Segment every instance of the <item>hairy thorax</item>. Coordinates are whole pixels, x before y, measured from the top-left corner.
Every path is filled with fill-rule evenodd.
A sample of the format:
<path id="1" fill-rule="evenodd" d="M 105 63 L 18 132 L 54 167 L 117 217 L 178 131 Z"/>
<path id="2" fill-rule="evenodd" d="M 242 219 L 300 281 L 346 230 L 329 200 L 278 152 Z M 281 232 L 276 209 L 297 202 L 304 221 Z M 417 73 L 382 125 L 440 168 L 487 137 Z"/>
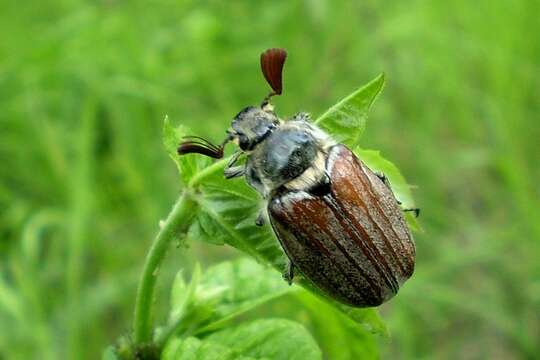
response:
<path id="1" fill-rule="evenodd" d="M 316 185 L 325 178 L 325 161 L 328 148 L 335 143 L 318 128 L 303 120 L 292 120 L 285 123 L 275 130 L 251 152 L 248 159 L 246 176 L 249 183 L 265 197 L 278 189 L 283 187 L 290 190 L 306 190 Z"/>

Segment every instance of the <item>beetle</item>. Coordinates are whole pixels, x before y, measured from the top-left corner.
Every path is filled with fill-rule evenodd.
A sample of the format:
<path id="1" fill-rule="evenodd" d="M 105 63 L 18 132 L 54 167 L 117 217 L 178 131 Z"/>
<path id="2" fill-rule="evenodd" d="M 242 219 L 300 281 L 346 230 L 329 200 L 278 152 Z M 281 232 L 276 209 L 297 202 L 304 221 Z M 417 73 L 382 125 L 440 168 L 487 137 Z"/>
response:
<path id="1" fill-rule="evenodd" d="M 415 245 L 398 200 L 394 196 L 388 181 L 384 176 L 373 172 L 348 147 L 335 141 L 329 135 L 312 123 L 308 113 L 298 113 L 286 122 L 277 116 L 270 101 L 272 97 L 282 93 L 282 70 L 287 54 L 285 50 L 273 48 L 261 53 L 261 70 L 272 90 L 259 106 L 247 106 L 234 117 L 223 144 L 215 145 L 200 137 L 186 137 L 178 148 L 178 154 L 198 153 L 214 158 L 222 158 L 225 144 L 235 142 L 241 149 L 234 153 L 223 171 L 226 179 L 244 176 L 246 180 L 267 202 L 266 213 L 272 227 L 289 261 L 283 276 L 291 284 L 295 275 L 299 273 L 328 296 L 342 303 L 357 307 L 378 306 L 395 295 L 402 284 L 413 274 L 415 262 Z M 255 222 L 260 226 L 264 225 L 265 217 L 262 211 Z M 237 165 L 242 154 L 246 155 L 245 164 Z"/>

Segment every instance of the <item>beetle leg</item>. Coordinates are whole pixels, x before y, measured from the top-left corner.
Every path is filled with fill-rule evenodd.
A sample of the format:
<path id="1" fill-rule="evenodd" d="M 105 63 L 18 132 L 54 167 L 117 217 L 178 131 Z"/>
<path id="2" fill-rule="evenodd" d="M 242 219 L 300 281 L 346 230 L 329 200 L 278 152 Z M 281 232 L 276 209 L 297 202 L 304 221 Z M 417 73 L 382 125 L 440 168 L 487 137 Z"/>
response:
<path id="1" fill-rule="evenodd" d="M 388 178 L 382 173 L 377 173 L 376 171 L 375 175 L 380 178 L 387 187 L 391 190 L 392 190 Z M 401 209 L 405 212 L 414 212 L 415 217 L 419 217 L 420 212 L 420 208 L 409 208 L 405 209 Z M 402 205 L 402 202 L 400 201 L 396 198 L 398 205 Z"/>
<path id="2" fill-rule="evenodd" d="M 375 172 L 375 174 L 387 187 L 391 189 L 391 187 L 390 183 L 388 179 L 384 174 L 384 173 L 379 172 Z"/>
<path id="3" fill-rule="evenodd" d="M 392 191 L 390 183 L 387 177 L 382 173 L 375 172 L 375 175 L 381 179 L 386 186 Z M 403 209 L 404 212 L 414 212 L 415 217 L 419 217 L 420 212 L 420 208 L 406 208 L 408 209 Z M 402 205 L 402 202 L 400 201 L 396 198 L 398 205 Z"/>
<path id="4" fill-rule="evenodd" d="M 261 210 L 258 215 L 255 221 L 256 226 L 263 226 L 266 222 L 265 216 L 264 215 L 263 210 Z"/>
<path id="5" fill-rule="evenodd" d="M 293 263 L 289 260 L 288 261 L 284 271 L 282 275 L 284 280 L 290 285 L 292 285 L 294 276 L 294 267 Z"/>
<path id="6" fill-rule="evenodd" d="M 375 172 L 375 174 L 392 192 L 393 193 L 389 180 L 384 174 L 385 173 Z M 398 205 L 402 205 L 402 202 L 394 196 Z"/>
<path id="7" fill-rule="evenodd" d="M 408 209 L 403 209 L 404 212 L 412 212 L 410 211 L 414 212 L 415 217 L 419 217 L 420 213 L 420 208 L 406 208 Z"/>
<path id="8" fill-rule="evenodd" d="M 224 171 L 224 175 L 226 179 L 229 179 L 241 176 L 243 176 L 245 172 L 245 166 L 241 165 L 242 166 L 234 166 L 234 165 L 238 160 L 242 152 L 235 152 L 225 167 Z"/>
<path id="9" fill-rule="evenodd" d="M 226 168 L 230 168 L 231 167 L 237 162 L 239 158 L 242 153 L 241 151 L 238 151 L 234 153 L 231 158 L 228 162 L 226 166 Z"/>
<path id="10" fill-rule="evenodd" d="M 242 176 L 245 174 L 245 167 L 243 166 L 237 166 L 233 167 L 229 167 L 224 169 L 224 177 L 227 179 L 229 179 Z"/>

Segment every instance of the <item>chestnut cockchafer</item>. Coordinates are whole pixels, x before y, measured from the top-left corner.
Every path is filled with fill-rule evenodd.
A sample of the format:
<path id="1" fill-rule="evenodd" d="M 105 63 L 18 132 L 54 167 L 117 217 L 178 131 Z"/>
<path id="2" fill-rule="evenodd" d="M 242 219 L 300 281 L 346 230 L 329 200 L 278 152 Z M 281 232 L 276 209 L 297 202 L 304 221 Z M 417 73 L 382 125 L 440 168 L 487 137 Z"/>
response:
<path id="1" fill-rule="evenodd" d="M 178 154 L 198 153 L 215 158 L 222 158 L 224 145 L 232 141 L 241 148 L 231 158 L 224 171 L 224 176 L 229 179 L 244 176 L 248 184 L 258 191 L 267 202 L 266 210 L 272 227 L 290 262 L 283 276 L 290 284 L 297 273 L 301 274 L 329 297 L 348 305 L 359 307 L 377 306 L 394 296 L 400 287 L 413 273 L 415 261 L 415 245 L 401 208 L 384 175 L 374 173 L 347 147 L 334 141 L 331 137 L 312 123 L 307 113 L 300 113 L 285 122 L 276 115 L 270 101 L 272 96 L 282 94 L 282 70 L 287 54 L 284 49 L 270 49 L 261 54 L 261 66 L 263 74 L 273 91 L 265 98 L 260 106 L 248 106 L 234 117 L 225 141 L 220 145 L 214 145 L 201 137 L 188 137 L 178 148 Z M 265 216 L 262 212 L 256 220 L 257 225 L 264 225 Z M 241 153 L 247 155 L 245 164 L 237 165 Z"/>

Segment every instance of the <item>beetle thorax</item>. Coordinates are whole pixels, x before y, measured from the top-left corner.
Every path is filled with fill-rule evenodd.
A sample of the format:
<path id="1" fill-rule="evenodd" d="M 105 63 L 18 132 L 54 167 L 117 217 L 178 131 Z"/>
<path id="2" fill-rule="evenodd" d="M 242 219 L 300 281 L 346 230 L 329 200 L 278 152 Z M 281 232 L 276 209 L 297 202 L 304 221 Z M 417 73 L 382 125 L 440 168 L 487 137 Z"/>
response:
<path id="1" fill-rule="evenodd" d="M 280 188 L 285 188 L 289 190 L 305 190 L 317 186 L 325 177 L 325 162 L 327 149 L 335 143 L 323 132 L 305 121 L 293 121 L 283 123 L 277 127 L 262 141 L 258 144 L 249 155 L 246 171 L 247 181 L 265 197 Z"/>

